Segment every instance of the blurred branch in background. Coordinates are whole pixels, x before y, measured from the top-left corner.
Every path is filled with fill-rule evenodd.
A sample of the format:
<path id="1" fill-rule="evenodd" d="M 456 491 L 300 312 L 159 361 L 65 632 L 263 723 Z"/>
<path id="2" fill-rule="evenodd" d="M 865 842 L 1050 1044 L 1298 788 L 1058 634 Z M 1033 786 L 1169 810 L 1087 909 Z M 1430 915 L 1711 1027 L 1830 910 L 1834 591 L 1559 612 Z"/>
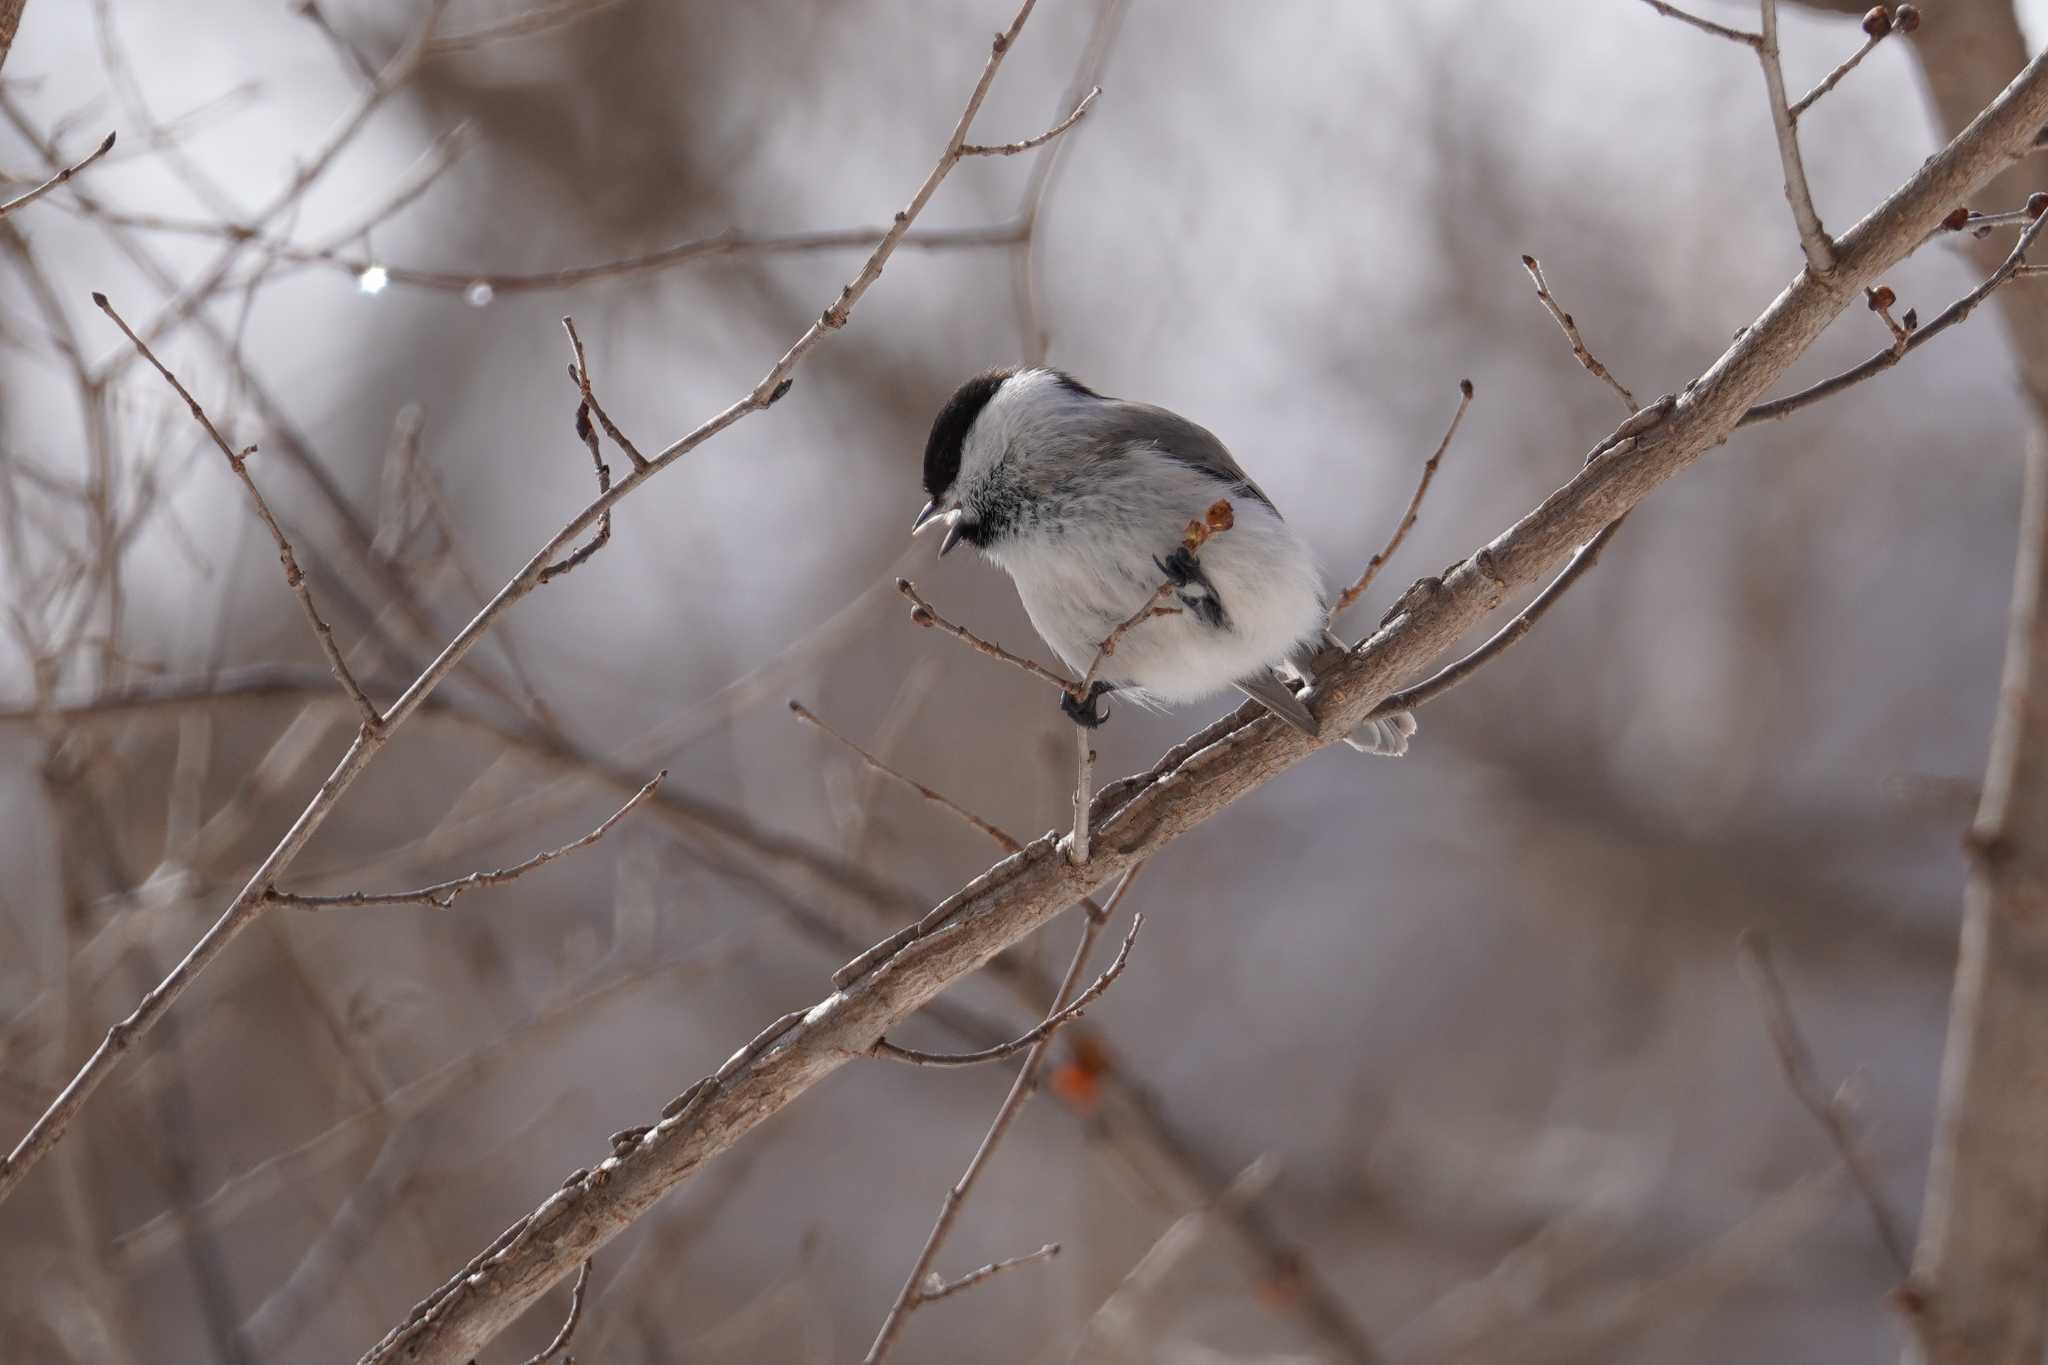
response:
<path id="1" fill-rule="evenodd" d="M 1843 1359 L 1890 1348 L 1903 1174 L 1871 1153 L 1917 1146 L 1936 982 L 1953 968 L 1940 841 L 1971 778 L 1972 632 L 2009 529 L 1999 453 L 2017 449 L 1985 333 L 1956 327 L 1995 291 L 2033 395 L 2048 313 L 2029 254 L 2044 218 L 2017 159 L 2040 73 L 1860 229 L 1830 239 L 1815 205 L 1897 182 L 1922 150 L 1899 140 L 1899 63 L 1912 51 L 1951 137 L 1996 99 L 2027 57 L 2005 0 L 1860 9 L 1862 36 L 1775 5 L 1597 5 L 1532 16 L 1423 10 L 1397 55 L 1364 24 L 1205 20 L 1115 1 L 1041 14 L 1019 71 L 1067 93 L 1023 127 L 1014 72 L 969 144 L 974 102 L 907 214 L 873 228 L 742 232 L 724 225 L 835 224 L 958 112 L 960 16 L 481 0 L 437 12 L 296 0 L 215 50 L 214 19 L 100 1 L 46 14 L 0 88 L 0 587 L 0 816 L 0 1107 L 28 1133 L 124 992 L 205 974 L 4 1208 L 0 1341 L 50 1358 L 256 1360 L 357 1350 L 427 1283 L 489 1242 L 399 1333 L 454 1360 L 530 1306 L 505 1358 L 826 1360 L 888 1351 L 914 1310 L 926 1353 L 1122 1359 L 1731 1359 L 1821 1338 Z M 1628 412 L 1574 479 L 1487 547 L 1407 589 L 1322 703 L 1330 720 L 1427 704 L 1497 663 L 1398 774 L 1314 769 L 1262 790 L 1304 755 L 1243 710 L 1082 803 L 1073 842 L 1031 838 L 1075 767 L 1044 693 L 888 620 L 888 583 L 928 563 L 890 544 L 931 399 L 981 359 L 1060 361 L 1210 409 L 1297 515 L 1349 547 L 1410 498 L 1347 603 L 1408 543 L 1447 557 L 1552 490 L 1562 445 L 1612 422 L 1507 299 L 1529 222 L 1624 387 L 1526 256 L 1548 318 Z M 2039 1338 L 2035 1120 L 2025 957 L 1964 947 L 1921 1269 L 1896 1296 L 1943 1362 Z M 682 452 L 646 455 L 625 432 L 690 426 L 700 379 L 755 386 L 709 424 L 721 431 L 782 397 L 796 354 L 843 321 L 894 243 L 913 278 L 863 314 L 864 345 L 820 351 L 796 400 L 613 516 L 623 493 Z M 1148 875 L 1162 905 L 1142 972 L 1058 979 L 1044 928 L 1095 883 L 1182 839 Z M 1626 566 L 1587 575 L 1630 506 L 1727 435 L 1870 381 L 1944 332 L 1956 338 L 1776 445 L 1769 467 L 1730 451 L 1650 508 Z M 1757 979 L 1777 1065 L 1854 1180 L 1811 1175 L 1811 1135 L 1771 1085 L 1754 1005 L 1718 995 L 1735 930 L 1763 920 L 1796 969 L 1802 1030 L 1768 965 Z M 1992 813 L 2001 763 L 2025 771 L 2003 717 L 1972 867 L 1971 933 L 2029 894 L 2018 806 Z M 313 656 L 207 462 L 251 476 L 332 671 L 250 662 Z M 1749 127 L 1691 118 L 1744 45 L 1761 58 L 1778 159 Z M 526 295 L 576 288 L 569 394 L 519 382 L 555 317 Z M 1450 461 L 1437 384 L 1483 373 L 1485 462 Z M 926 584 L 978 636 L 1034 648 L 967 573 Z M 1809 271 L 1685 391 L 1636 404 L 1725 345 L 1731 299 L 1768 297 L 1802 258 Z M 219 906 L 261 888 L 241 950 L 170 969 Z M 1641 125 L 1558 139 L 1546 105 L 1599 88 Z M 1875 1102 L 1823 1093 L 1813 1052 L 1885 1057 Z M 158 307 L 131 347 L 108 347 L 83 299 L 95 287 Z M 443 905 L 485 882 L 503 885 L 477 913 L 301 915 L 308 904 Z M 925 1211 L 969 1121 L 998 1119 L 933 1226 Z M 796 693 L 849 758 L 802 746 L 762 702 Z M 1528 61 L 1532 34 L 1583 21 L 1630 35 Z M 824 251 L 884 249 L 822 316 Z M 766 380 L 730 372 L 755 346 L 817 317 Z M 586 510 L 532 561 L 548 500 L 580 487 Z M 1870 761 L 1943 802 L 1864 800 Z M 1108 763 L 1164 736 L 1134 713 L 1103 740 Z M 757 1027 L 839 961 L 844 992 Z M 966 157 L 949 220 L 906 222 Z M 1942 677 L 1881 651 L 1902 619 Z M 1974 288 L 1932 252 L 1879 278 L 1926 240 L 1977 262 Z M 390 721 L 418 722 L 343 802 Z M 854 1056 L 943 1068 L 859 1066 L 853 1087 L 814 1083 Z M 508 602 L 582 564 L 505 633 Z M 705 1071 L 653 1124 L 617 1120 Z M 1508 624 L 1451 663 L 1459 638 L 1495 609 Z M 1155 61 L 1107 69 L 1124 24 Z M 804 1121 L 748 1128 L 812 1087 Z M 306 801 L 346 816 L 285 834 Z M 985 1071 L 1028 1051 L 1006 1099 Z M 1924 325 L 1900 294 L 1956 299 Z M 534 442 L 567 415 L 581 451 Z M 178 391 L 130 383 L 144 353 Z M 185 83 L 263 73 L 215 99 Z M 506 1212 L 562 1192 L 493 1243 Z M 1268 73 L 1276 100 L 1224 101 Z"/>

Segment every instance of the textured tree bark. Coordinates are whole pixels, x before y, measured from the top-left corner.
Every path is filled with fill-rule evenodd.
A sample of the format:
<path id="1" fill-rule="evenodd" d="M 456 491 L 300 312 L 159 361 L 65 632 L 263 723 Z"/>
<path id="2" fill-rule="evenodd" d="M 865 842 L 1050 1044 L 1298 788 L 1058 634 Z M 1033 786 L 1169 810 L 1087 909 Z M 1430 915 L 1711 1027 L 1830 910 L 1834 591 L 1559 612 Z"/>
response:
<path id="1" fill-rule="evenodd" d="M 17 31 L 27 0 L 0 0 L 0 67 L 3 67 Z"/>
<path id="2" fill-rule="evenodd" d="M 1922 1358 L 1939 1365 L 2039 1365 L 2048 1315 L 2048 444 L 2037 434 L 2028 447 L 2021 536 L 2004 673 L 1982 803 L 1968 838 L 1971 866 L 1925 1213 L 1908 1304 L 1919 1315 Z"/>

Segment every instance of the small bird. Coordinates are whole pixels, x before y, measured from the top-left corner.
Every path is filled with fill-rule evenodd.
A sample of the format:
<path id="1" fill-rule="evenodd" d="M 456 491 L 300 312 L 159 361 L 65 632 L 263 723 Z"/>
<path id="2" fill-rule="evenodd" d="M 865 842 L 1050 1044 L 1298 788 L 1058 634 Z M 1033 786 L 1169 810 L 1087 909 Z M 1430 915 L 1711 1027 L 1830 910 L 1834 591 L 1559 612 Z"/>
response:
<path id="1" fill-rule="evenodd" d="M 1286 679 L 1313 685 L 1317 657 L 1345 646 L 1326 630 L 1327 600 L 1309 549 L 1212 433 L 1165 408 L 1103 396 L 1056 369 L 990 370 L 963 383 L 936 416 L 924 454 L 923 483 L 930 497 L 911 530 L 943 525 L 941 556 L 965 540 L 1010 574 L 1034 628 L 1071 670 L 1084 675 L 1105 640 L 1170 581 L 1178 610 L 1140 621 L 1118 641 L 1085 703 L 1063 696 L 1062 707 L 1079 725 L 1101 725 L 1098 699 L 1113 690 L 1142 704 L 1186 704 L 1234 687 L 1310 737 L 1319 734 L 1319 723 Z M 1361 752 L 1399 756 L 1417 727 L 1405 712 L 1358 726 L 1344 741 Z M 1230 501 L 1234 524 L 1191 554 L 1182 536 L 1219 498 Z"/>

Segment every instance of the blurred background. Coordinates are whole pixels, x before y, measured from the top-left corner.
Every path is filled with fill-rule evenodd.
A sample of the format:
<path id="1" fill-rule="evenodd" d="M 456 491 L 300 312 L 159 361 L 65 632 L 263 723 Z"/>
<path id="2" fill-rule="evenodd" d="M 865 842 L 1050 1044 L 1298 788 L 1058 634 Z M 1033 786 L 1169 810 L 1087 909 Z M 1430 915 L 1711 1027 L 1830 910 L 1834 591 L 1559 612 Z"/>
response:
<path id="1" fill-rule="evenodd" d="M 1057 153 L 963 163 L 858 311 L 772 411 L 739 424 L 620 505 L 609 547 L 518 607 L 351 794 L 285 882 L 305 894 L 394 890 L 510 863 L 585 833 L 660 767 L 669 784 L 599 844 L 449 908 L 275 910 L 192 989 L 0 1213 L 0 1344 L 13 1360 L 353 1359 L 500 1229 L 779 1013 L 823 996 L 831 969 L 992 862 L 989 843 L 791 719 L 788 698 L 1023 839 L 1067 820 L 1072 739 L 1044 687 L 913 626 L 889 581 L 906 573 L 955 621 L 1047 659 L 999 571 L 906 539 L 930 417 L 969 372 L 1043 354 L 1102 391 L 1168 404 L 1215 430 L 1345 581 L 1387 537 L 1468 376 L 1479 394 L 1401 556 L 1345 625 L 1361 635 L 1409 581 L 1468 553 L 1568 478 L 1622 407 L 1576 365 L 1518 262 L 1533 252 L 1594 352 L 1645 402 L 1698 373 L 1799 269 L 1754 59 L 1626 0 L 1260 7 L 1042 0 L 973 131 L 985 143 L 1034 135 L 1096 82 L 1105 93 Z M 1780 1069 L 1737 939 L 1766 933 L 1827 1091 L 1845 1081 L 1885 1196 L 1911 1231 L 1922 1194 L 1973 804 L 1999 675 L 2027 418 L 2003 330 L 1988 312 L 1844 399 L 1742 434 L 1644 504 L 1588 579 L 1509 657 L 1427 712 L 1404 762 L 1322 754 L 1171 847 L 1125 901 L 1150 917 L 1127 972 L 1056 1050 L 1053 1082 L 997 1155 L 938 1264 L 946 1277 L 1058 1240 L 1064 1253 L 917 1313 L 897 1359 L 1151 1361 L 1452 1360 L 1876 1359 L 1903 1339 L 1885 1296 L 1901 1274 Z M 0 1141 L 11 1145 L 104 1033 L 210 924 L 325 776 L 353 729 L 242 492 L 181 406 L 88 300 L 103 289 L 206 404 L 277 509 L 355 669 L 387 700 L 591 493 L 560 316 L 575 316 L 608 411 L 651 451 L 742 395 L 860 265 L 867 246 L 728 250 L 566 283 L 537 277 L 721 235 L 808 234 L 886 224 L 930 167 L 1010 5 L 780 0 L 750 5 L 457 0 L 403 79 L 369 83 L 421 34 L 422 6 L 382 0 L 31 1 L 0 85 L 2 199 L 120 130 L 114 154 L 0 228 Z M 765 1125 L 599 1255 L 573 1354 L 586 1361 L 857 1359 L 1013 1074 L 859 1062 Z M 1943 142 L 1907 40 L 1887 41 L 1802 123 L 1823 218 L 1846 227 Z M 1021 1030 L 1077 930 L 1064 920 L 899 1039 L 954 1050 Z M 1104 778 L 1139 768 L 1228 704 L 1160 716 L 1118 707 L 1099 736 Z M 1803 90 L 1862 41 L 1854 20 L 1787 7 L 1789 83 Z M 1973 284 L 1979 268 L 1945 238 L 1889 281 L 1924 318 Z M 1806 383 L 1881 348 L 1884 328 L 1853 308 L 1793 374 Z M 568 1302 L 558 1289 L 492 1348 L 508 1362 L 541 1348 Z"/>

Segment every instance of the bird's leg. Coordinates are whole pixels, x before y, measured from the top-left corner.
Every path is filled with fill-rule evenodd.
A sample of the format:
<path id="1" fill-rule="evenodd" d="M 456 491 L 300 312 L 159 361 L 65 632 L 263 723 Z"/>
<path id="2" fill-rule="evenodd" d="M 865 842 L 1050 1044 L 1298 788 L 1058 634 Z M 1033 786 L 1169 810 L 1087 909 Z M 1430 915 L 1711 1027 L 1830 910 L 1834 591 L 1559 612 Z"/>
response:
<path id="1" fill-rule="evenodd" d="M 1100 698 L 1116 689 L 1116 684 L 1098 681 L 1093 683 L 1085 702 L 1077 702 L 1070 692 L 1062 692 L 1060 704 L 1061 710 L 1076 724 L 1087 729 L 1099 728 L 1107 718 L 1099 709 L 1098 704 Z"/>

